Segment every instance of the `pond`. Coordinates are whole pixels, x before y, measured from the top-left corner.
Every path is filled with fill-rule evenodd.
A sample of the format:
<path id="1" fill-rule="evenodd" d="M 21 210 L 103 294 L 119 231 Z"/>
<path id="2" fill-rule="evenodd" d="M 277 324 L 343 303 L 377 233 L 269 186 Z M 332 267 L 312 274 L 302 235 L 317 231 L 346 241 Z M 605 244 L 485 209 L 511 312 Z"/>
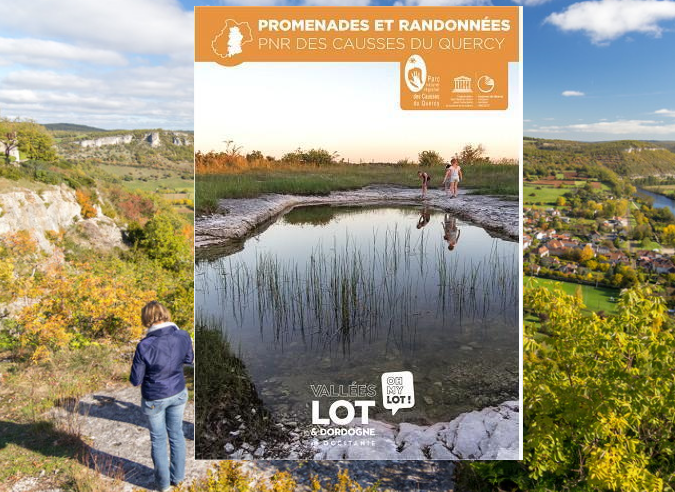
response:
<path id="1" fill-rule="evenodd" d="M 370 418 L 387 421 L 426 424 L 450 420 L 461 413 L 518 398 L 519 318 L 518 243 L 492 236 L 482 228 L 429 208 L 298 207 L 246 241 L 241 251 L 196 263 L 196 301 L 198 321 L 220 330 L 244 362 L 263 401 L 275 418 L 307 422 L 311 417 L 312 385 L 376 384 L 378 405 Z M 392 415 L 381 406 L 380 374 L 392 371 L 412 371 L 414 379 L 415 406 Z"/>

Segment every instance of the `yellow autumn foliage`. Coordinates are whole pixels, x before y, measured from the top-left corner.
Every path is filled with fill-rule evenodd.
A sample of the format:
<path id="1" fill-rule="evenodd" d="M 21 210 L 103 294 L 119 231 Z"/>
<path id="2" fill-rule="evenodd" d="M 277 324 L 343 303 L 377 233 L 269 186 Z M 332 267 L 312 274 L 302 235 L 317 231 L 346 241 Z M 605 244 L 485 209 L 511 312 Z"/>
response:
<path id="1" fill-rule="evenodd" d="M 133 278 L 122 275 L 102 275 L 86 265 L 79 265 L 78 268 L 69 269 L 63 268 L 48 272 L 40 282 L 34 284 L 24 293 L 26 297 L 38 300 L 23 308 L 18 317 L 18 322 L 23 326 L 21 341 L 24 346 L 39 347 L 46 347 L 52 350 L 70 345 L 77 342 L 101 339 L 106 340 L 124 341 L 138 338 L 142 332 L 139 316 L 142 306 L 148 301 L 154 299 L 156 292 L 141 289 L 136 286 Z"/>

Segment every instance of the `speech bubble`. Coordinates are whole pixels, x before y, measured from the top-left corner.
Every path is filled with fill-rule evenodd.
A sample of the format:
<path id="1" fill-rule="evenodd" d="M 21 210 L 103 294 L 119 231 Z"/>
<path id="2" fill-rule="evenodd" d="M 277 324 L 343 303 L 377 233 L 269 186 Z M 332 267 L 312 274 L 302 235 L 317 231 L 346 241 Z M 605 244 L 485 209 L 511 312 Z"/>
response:
<path id="1" fill-rule="evenodd" d="M 413 375 L 410 371 L 402 371 L 400 372 L 391 372 L 383 373 L 381 377 L 382 386 L 383 404 L 384 408 L 392 411 L 392 415 L 396 414 L 398 410 L 413 407 L 415 403 Z"/>

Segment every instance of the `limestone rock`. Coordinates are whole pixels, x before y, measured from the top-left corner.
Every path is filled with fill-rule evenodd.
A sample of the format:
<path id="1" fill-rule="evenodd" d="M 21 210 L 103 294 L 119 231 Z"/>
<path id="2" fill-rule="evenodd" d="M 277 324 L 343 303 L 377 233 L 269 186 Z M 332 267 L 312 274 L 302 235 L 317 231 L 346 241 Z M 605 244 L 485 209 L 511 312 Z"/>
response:
<path id="1" fill-rule="evenodd" d="M 84 140 L 79 142 L 81 147 L 99 147 L 113 145 L 126 144 L 131 143 L 133 139 L 133 135 L 129 134 L 125 135 L 115 136 L 110 136 L 98 138 L 90 140 Z"/>
<path id="2" fill-rule="evenodd" d="M 429 190 L 426 200 L 421 200 L 420 191 L 416 189 L 375 186 L 370 186 L 359 190 L 338 192 L 331 193 L 327 196 L 305 196 L 272 194 L 250 199 L 223 199 L 219 201 L 219 214 L 207 217 L 198 217 L 195 223 L 195 244 L 197 248 L 210 246 L 223 247 L 239 242 L 246 237 L 258 226 L 298 206 L 315 205 L 425 205 L 452 213 L 461 219 L 470 221 L 484 228 L 491 234 L 515 240 L 519 233 L 519 208 L 517 202 L 502 200 L 496 197 L 477 195 L 470 195 L 460 189 L 460 197 L 456 199 L 449 199 L 443 190 Z"/>
<path id="3" fill-rule="evenodd" d="M 149 143 L 152 148 L 156 148 L 160 146 L 161 145 L 161 141 L 159 132 L 153 132 L 147 135 L 146 134 L 145 140 Z"/>
<path id="4" fill-rule="evenodd" d="M 313 458 L 319 460 L 423 460 L 427 459 L 442 460 L 476 459 L 485 460 L 511 460 L 518 459 L 519 433 L 518 425 L 519 419 L 518 403 L 510 401 L 498 406 L 463 414 L 450 422 L 440 422 L 427 427 L 406 423 L 395 426 L 382 422 L 372 420 L 366 425 L 357 424 L 352 427 L 375 428 L 375 437 L 355 437 L 325 438 L 304 444 L 314 448 Z M 367 445 L 358 445 L 359 440 L 369 441 Z M 350 444 L 350 440 L 358 442 Z"/>

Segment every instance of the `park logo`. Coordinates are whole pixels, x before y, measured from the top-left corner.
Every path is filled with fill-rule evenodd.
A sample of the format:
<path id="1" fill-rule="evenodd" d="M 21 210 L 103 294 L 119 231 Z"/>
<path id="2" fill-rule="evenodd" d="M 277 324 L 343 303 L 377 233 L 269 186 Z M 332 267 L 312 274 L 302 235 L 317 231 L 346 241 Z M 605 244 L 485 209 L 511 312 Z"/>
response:
<path id="1" fill-rule="evenodd" d="M 213 51 L 218 57 L 226 59 L 235 57 L 243 52 L 243 45 L 253 41 L 252 31 L 248 22 L 244 22 L 238 23 L 231 19 L 227 19 L 223 27 L 220 31 L 213 39 L 211 45 Z"/>
<path id="2" fill-rule="evenodd" d="M 426 80 L 427 72 L 426 64 L 423 58 L 419 55 L 413 55 L 408 58 L 406 63 L 404 72 L 406 85 L 411 92 L 416 93 L 420 92 L 424 88 Z"/>

